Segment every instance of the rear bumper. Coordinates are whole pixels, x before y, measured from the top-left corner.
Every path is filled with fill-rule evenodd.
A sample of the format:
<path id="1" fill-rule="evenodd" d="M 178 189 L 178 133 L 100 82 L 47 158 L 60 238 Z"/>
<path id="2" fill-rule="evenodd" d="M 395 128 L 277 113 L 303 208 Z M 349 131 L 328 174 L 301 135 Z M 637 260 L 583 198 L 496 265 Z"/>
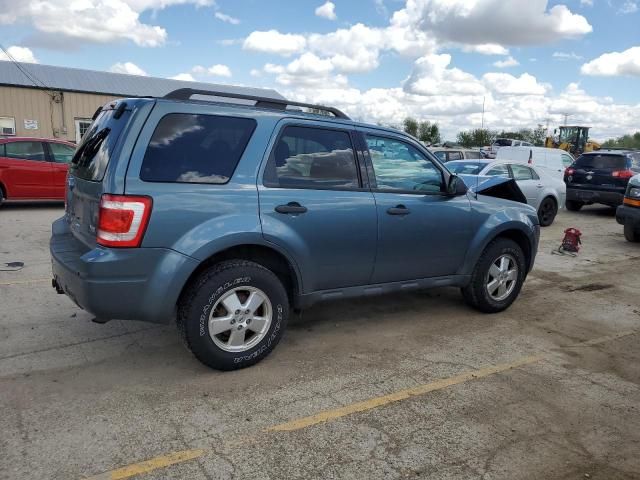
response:
<path id="1" fill-rule="evenodd" d="M 620 225 L 630 224 L 640 228 L 640 207 L 633 207 L 625 205 L 621 205 L 617 207 L 616 214 L 616 220 Z"/>
<path id="2" fill-rule="evenodd" d="M 183 287 L 198 264 L 197 260 L 169 249 L 153 248 L 134 248 L 112 249 L 100 247 L 90 249 L 72 235 L 64 219 L 60 219 L 53 223 L 50 245 L 54 286 L 63 291 L 79 306 L 91 313 L 101 320 L 120 319 L 125 320 L 138 320 L 156 323 L 168 323 L 174 318 L 177 301 Z"/>
<path id="3" fill-rule="evenodd" d="M 566 194 L 566 200 L 573 201 L 577 201 L 587 203 L 599 203 L 614 206 L 622 204 L 624 196 L 624 191 L 620 192 L 589 189 L 579 189 L 567 187 Z"/>

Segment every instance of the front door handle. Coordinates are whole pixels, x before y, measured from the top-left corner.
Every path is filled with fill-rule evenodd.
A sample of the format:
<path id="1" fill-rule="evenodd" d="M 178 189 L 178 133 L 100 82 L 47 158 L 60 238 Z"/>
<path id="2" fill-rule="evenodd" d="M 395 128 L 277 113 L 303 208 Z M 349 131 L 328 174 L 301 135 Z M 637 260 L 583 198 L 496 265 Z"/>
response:
<path id="1" fill-rule="evenodd" d="M 537 188 L 542 188 L 545 186 L 541 184 L 539 184 L 538 183 Z"/>
<path id="2" fill-rule="evenodd" d="M 301 205 L 297 202 L 290 202 L 285 205 L 279 205 L 275 207 L 275 211 L 279 213 L 286 214 L 301 214 L 307 212 L 307 208 Z"/>
<path id="3" fill-rule="evenodd" d="M 410 213 L 410 209 L 409 209 L 403 205 L 397 205 L 396 207 L 392 207 L 388 209 L 387 208 L 387 213 L 391 215 L 406 215 Z"/>

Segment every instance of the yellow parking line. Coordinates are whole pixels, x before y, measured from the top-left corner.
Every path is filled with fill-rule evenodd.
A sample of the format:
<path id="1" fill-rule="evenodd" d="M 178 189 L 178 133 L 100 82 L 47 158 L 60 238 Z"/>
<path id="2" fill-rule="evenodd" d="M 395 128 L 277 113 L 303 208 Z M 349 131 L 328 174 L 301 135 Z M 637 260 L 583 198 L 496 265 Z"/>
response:
<path id="1" fill-rule="evenodd" d="M 513 369 L 538 362 L 545 359 L 546 355 L 535 355 L 521 358 L 512 362 L 490 366 L 403 390 L 333 409 L 323 411 L 316 414 L 269 427 L 261 432 L 279 432 L 299 430 L 311 426 L 341 418 L 352 414 L 370 410 L 413 397 L 422 395 L 473 380 L 483 378 Z M 94 476 L 85 478 L 85 480 L 120 480 L 198 458 L 210 451 L 198 448 L 198 450 L 188 450 L 171 453 Z M 565 347 L 584 346 L 591 346 L 596 345 L 637 333 L 637 331 L 627 331 L 601 337 Z M 243 437 L 245 442 L 256 435 L 249 437 Z"/>
<path id="2" fill-rule="evenodd" d="M 104 473 L 99 475 L 85 478 L 87 480 L 117 480 L 126 479 L 138 475 L 176 464 L 185 462 L 202 456 L 207 451 L 202 449 L 196 449 L 194 450 L 187 450 L 175 452 L 169 454 L 156 457 L 139 463 L 134 464 Z"/>
<path id="3" fill-rule="evenodd" d="M 51 278 L 49 277 L 50 278 L 31 279 L 27 280 L 23 280 L 11 282 L 0 282 L 0 286 L 7 286 L 16 285 L 27 284 L 45 282 L 51 282 Z"/>
<path id="4" fill-rule="evenodd" d="M 342 407 L 324 411 L 314 415 L 269 427 L 264 431 L 290 431 L 297 430 L 360 412 L 371 410 L 385 405 L 428 393 L 472 380 L 485 377 L 542 360 L 544 356 L 530 356 L 518 360 L 514 362 L 486 367 L 480 369 L 415 387 L 395 392 L 384 396 L 376 397 Z"/>

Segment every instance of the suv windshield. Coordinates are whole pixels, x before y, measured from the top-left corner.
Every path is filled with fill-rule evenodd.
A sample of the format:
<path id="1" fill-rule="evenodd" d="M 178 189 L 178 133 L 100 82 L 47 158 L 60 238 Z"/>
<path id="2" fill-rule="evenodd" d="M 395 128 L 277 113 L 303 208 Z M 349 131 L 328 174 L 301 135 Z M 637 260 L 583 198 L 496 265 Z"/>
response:
<path id="1" fill-rule="evenodd" d="M 112 152 L 120 134 L 127 122 L 129 111 L 125 110 L 121 116 L 115 118 L 113 109 L 102 110 L 83 137 L 71 162 L 70 169 L 75 177 L 91 181 L 101 181 L 103 177 Z"/>
<path id="2" fill-rule="evenodd" d="M 612 169 L 613 170 L 623 170 L 627 168 L 627 159 L 624 155 L 606 154 L 591 154 L 587 155 L 582 155 L 576 160 L 575 165 L 578 168 Z"/>
<path id="3" fill-rule="evenodd" d="M 501 147 L 506 146 L 511 146 L 512 144 L 512 140 L 510 139 L 496 139 L 493 145 L 496 145 Z"/>

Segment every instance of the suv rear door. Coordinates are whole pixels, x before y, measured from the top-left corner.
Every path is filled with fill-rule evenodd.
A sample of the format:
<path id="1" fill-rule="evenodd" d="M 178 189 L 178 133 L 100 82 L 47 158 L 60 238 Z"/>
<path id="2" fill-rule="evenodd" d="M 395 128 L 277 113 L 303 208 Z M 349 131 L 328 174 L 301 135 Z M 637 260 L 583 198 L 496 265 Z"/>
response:
<path id="1" fill-rule="evenodd" d="M 441 167 L 416 144 L 401 136 L 388 132 L 362 128 L 363 140 L 368 147 L 367 156 L 369 176 L 377 207 L 378 229 L 378 243 L 375 269 L 371 283 L 379 283 L 410 280 L 450 275 L 455 274 L 463 263 L 472 233 L 470 218 L 471 212 L 470 202 L 466 195 L 452 197 L 445 194 L 444 177 Z"/>
<path id="2" fill-rule="evenodd" d="M 0 168 L 2 172 L 2 182 L 6 185 L 8 198 L 23 199 L 44 199 L 53 198 L 52 191 L 52 168 L 46 157 L 43 142 L 35 140 L 18 140 L 0 144 Z"/>
<path id="3" fill-rule="evenodd" d="M 288 119 L 280 122 L 275 139 L 270 148 L 268 159 L 263 168 L 262 181 L 258 182 L 261 224 L 265 239 L 280 246 L 294 258 L 303 274 L 305 292 L 369 284 L 375 258 L 376 240 L 376 208 L 373 196 L 364 182 L 350 127 L 328 123 Z"/>
<path id="4" fill-rule="evenodd" d="M 94 247 L 96 243 L 96 231 L 100 200 L 104 191 L 103 181 L 110 159 L 118 153 L 115 151 L 118 140 L 130 117 L 131 111 L 127 109 L 117 110 L 117 104 L 113 103 L 108 107 L 104 107 L 82 139 L 71 161 L 67 182 L 66 203 L 66 219 L 74 236 L 90 247 Z"/>

